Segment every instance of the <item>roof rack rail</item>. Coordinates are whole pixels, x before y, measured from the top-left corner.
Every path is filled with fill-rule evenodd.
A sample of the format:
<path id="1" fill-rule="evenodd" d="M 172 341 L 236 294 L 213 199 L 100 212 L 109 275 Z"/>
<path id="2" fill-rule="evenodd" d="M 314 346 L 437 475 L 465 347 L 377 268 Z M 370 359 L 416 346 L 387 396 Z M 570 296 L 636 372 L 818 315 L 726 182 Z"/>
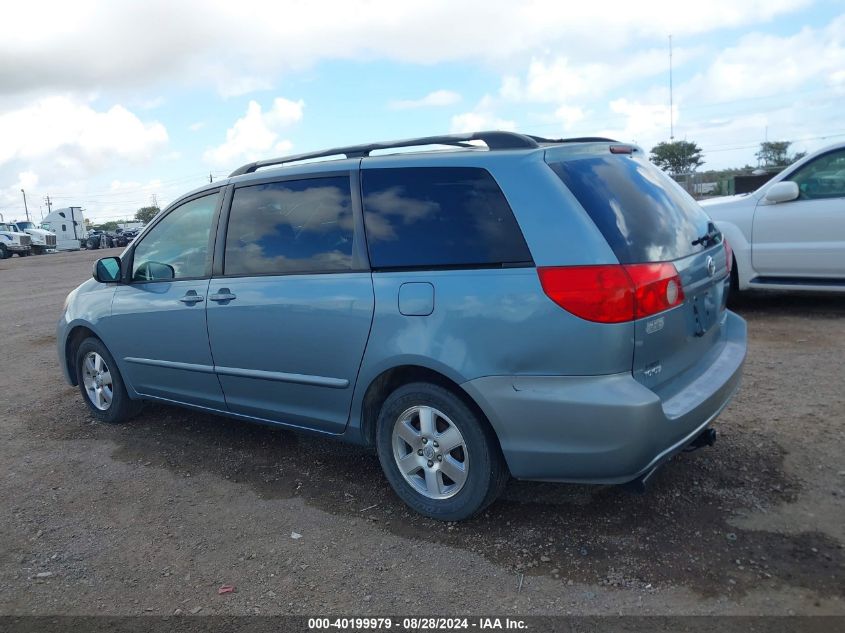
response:
<path id="1" fill-rule="evenodd" d="M 530 135 L 528 137 L 540 144 L 553 144 L 572 143 L 595 142 L 608 142 L 619 143 L 617 140 L 604 137 L 578 137 L 568 138 L 552 139 Z"/>
<path id="2" fill-rule="evenodd" d="M 458 147 L 472 147 L 469 141 L 482 141 L 487 145 L 489 150 L 534 149 L 540 147 L 537 138 L 513 132 L 499 131 L 483 131 L 481 132 L 433 136 L 357 145 L 329 149 L 277 158 L 257 161 L 244 165 L 232 172 L 229 177 L 233 177 L 255 172 L 259 168 L 318 158 L 341 155 L 351 158 L 359 158 L 369 156 L 371 152 L 376 150 L 429 145 L 446 145 Z"/>

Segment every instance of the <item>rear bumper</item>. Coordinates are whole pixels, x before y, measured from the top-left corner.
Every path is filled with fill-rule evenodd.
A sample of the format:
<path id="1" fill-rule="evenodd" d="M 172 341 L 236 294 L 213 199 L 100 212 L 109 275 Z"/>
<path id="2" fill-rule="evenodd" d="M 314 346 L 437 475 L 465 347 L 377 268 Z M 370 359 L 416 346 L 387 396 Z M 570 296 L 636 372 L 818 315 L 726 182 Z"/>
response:
<path id="1" fill-rule="evenodd" d="M 746 352 L 746 323 L 738 316 L 728 311 L 722 338 L 697 365 L 684 373 L 665 394 L 652 391 L 635 380 L 630 373 L 599 376 L 491 376 L 469 381 L 462 385 L 484 411 L 498 435 L 506 461 L 514 477 L 524 479 L 616 484 L 631 481 L 652 470 L 692 441 L 727 405 L 739 386 Z"/>

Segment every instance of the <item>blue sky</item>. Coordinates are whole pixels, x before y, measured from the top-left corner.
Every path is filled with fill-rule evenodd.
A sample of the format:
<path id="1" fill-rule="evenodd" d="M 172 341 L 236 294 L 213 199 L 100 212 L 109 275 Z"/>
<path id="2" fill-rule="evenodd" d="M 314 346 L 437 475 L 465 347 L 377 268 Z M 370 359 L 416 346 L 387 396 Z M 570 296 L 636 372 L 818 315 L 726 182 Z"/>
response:
<path id="1" fill-rule="evenodd" d="M 0 32 L 0 211 L 7 219 L 23 217 L 22 187 L 36 217 L 49 194 L 55 206 L 80 205 L 94 221 L 130 217 L 154 195 L 161 205 L 249 160 L 349 143 L 478 129 L 511 129 L 552 137 L 603 134 L 649 147 L 669 137 L 668 35 L 673 34 L 675 138 L 694 140 L 705 150 L 705 169 L 755 164 L 755 148 L 763 140 L 792 140 L 794 152 L 810 150 L 845 139 L 845 6 L 841 2 L 800 0 L 714 0 L 710 3 L 597 1 L 585 6 L 547 0 L 517 2 L 465 0 L 326 2 L 259 2 L 251 5 L 197 0 L 110 3 L 94 0 L 69 3 L 32 2 L 7 10 Z"/>

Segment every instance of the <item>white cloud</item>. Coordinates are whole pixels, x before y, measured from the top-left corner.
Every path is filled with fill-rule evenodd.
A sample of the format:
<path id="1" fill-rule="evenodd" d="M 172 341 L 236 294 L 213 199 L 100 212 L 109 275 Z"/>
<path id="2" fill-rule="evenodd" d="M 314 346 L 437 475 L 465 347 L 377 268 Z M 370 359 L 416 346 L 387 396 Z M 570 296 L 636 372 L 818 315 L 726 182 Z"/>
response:
<path id="1" fill-rule="evenodd" d="M 116 105 L 105 111 L 97 111 L 89 105 L 68 97 L 57 96 L 40 99 L 24 107 L 0 114 L 0 165 L 15 160 L 46 160 L 70 167 L 100 168 L 115 160 L 137 161 L 151 158 L 168 143 L 168 135 L 164 126 L 157 122 L 145 123 L 121 105 Z"/>
<path id="2" fill-rule="evenodd" d="M 563 105 L 558 107 L 554 114 L 554 117 L 562 122 L 563 128 L 568 131 L 585 118 L 586 114 L 584 110 L 580 107 L 574 106 Z"/>
<path id="3" fill-rule="evenodd" d="M 429 64 L 460 60 L 481 61 L 503 67 L 538 50 L 576 50 L 584 61 L 631 45 L 632 40 L 662 38 L 670 32 L 680 37 L 760 23 L 807 5 L 810 0 L 712 0 L 692 17 L 670 0 L 634 4 L 626 0 L 574 4 L 551 0 L 519 3 L 508 0 L 413 0 L 399 3 L 389 0 L 283 3 L 267 0 L 244 6 L 224 0 L 184 0 L 176 5 L 169 0 L 149 0 L 140 4 L 91 0 L 73 2 L 19 3 L 6 8 L 0 26 L 0 59 L 15 60 L 0 67 L 0 92 L 8 94 L 51 89 L 78 90 L 143 86 L 178 77 L 187 82 L 209 82 L 230 95 L 267 87 L 277 72 L 313 66 L 322 60 L 383 58 L 401 62 Z M 138 35 L 153 32 L 154 44 L 142 45 Z"/>
<path id="4" fill-rule="evenodd" d="M 35 211 L 38 207 L 38 200 L 35 191 L 39 181 L 39 175 L 32 171 L 25 171 L 17 174 L 15 184 L 0 188 L 0 207 L 6 221 L 22 220 L 26 217 L 23 199 L 22 189 L 27 192 L 27 201 L 31 217 L 36 216 Z"/>
<path id="5" fill-rule="evenodd" d="M 843 81 L 845 64 L 845 14 L 834 20 L 824 28 L 816 29 L 805 27 L 791 37 L 754 33 L 742 37 L 737 44 L 720 52 L 706 70 L 679 87 L 678 94 L 697 103 L 719 102 L 782 94 L 808 86 L 818 89 L 835 87 Z"/>
<path id="6" fill-rule="evenodd" d="M 389 102 L 388 107 L 396 110 L 422 108 L 425 107 L 436 107 L 452 105 L 461 101 L 461 95 L 453 91 L 441 89 L 429 93 L 420 99 L 412 100 L 394 100 Z"/>
<path id="7" fill-rule="evenodd" d="M 250 101 L 245 115 L 237 120 L 232 127 L 227 130 L 225 143 L 205 151 L 204 158 L 208 163 L 221 167 L 230 166 L 236 160 L 254 160 L 261 157 L 267 157 L 267 153 L 272 150 L 283 152 L 289 151 L 293 144 L 286 140 L 279 140 L 280 129 L 302 120 L 304 104 L 302 100 L 296 102 L 279 97 L 274 100 L 271 108 L 265 113 L 257 101 Z"/>
<path id="8" fill-rule="evenodd" d="M 668 57 L 666 49 L 652 49 L 630 54 L 620 55 L 616 59 L 600 62 L 579 62 L 564 56 L 548 58 L 532 58 L 523 77 L 511 74 L 503 77 L 500 94 L 503 98 L 518 102 L 554 103 L 566 104 L 578 100 L 594 99 L 623 86 L 657 76 L 664 78 L 668 71 Z M 703 48 L 676 48 L 673 57 L 673 64 L 676 71 L 691 60 L 704 54 Z"/>
<path id="9" fill-rule="evenodd" d="M 154 98 L 153 98 L 142 101 L 139 106 L 142 109 L 146 110 L 150 110 L 158 108 L 162 106 L 166 102 L 165 97 L 159 96 Z"/>
<path id="10" fill-rule="evenodd" d="M 201 129 L 205 126 L 205 121 L 198 121 L 193 123 L 188 126 L 188 129 L 193 132 L 199 131 Z"/>
<path id="11" fill-rule="evenodd" d="M 226 75 L 217 79 L 217 89 L 220 95 L 225 98 L 237 97 L 254 92 L 268 90 L 272 88 L 272 83 L 267 79 L 258 77 L 242 76 L 230 76 Z"/>
<path id="12" fill-rule="evenodd" d="M 488 112 L 468 112 L 451 117 L 451 131 L 455 133 L 491 130 L 499 130 L 514 131 L 516 128 L 516 124 L 513 120 L 501 119 Z"/>
<path id="13" fill-rule="evenodd" d="M 640 143 L 649 142 L 648 150 L 657 139 L 666 140 L 670 125 L 670 112 L 668 104 L 662 103 L 645 103 L 621 98 L 612 101 L 609 106 L 612 112 L 623 117 L 625 121 L 624 127 L 606 128 L 597 133 L 601 136 L 609 136 L 623 141 L 634 140 Z M 677 108 L 675 108 L 675 122 L 678 122 Z"/>
<path id="14" fill-rule="evenodd" d="M 22 189 L 32 189 L 37 186 L 39 179 L 38 175 L 32 171 L 26 171 L 18 174 L 18 184 L 15 186 Z"/>

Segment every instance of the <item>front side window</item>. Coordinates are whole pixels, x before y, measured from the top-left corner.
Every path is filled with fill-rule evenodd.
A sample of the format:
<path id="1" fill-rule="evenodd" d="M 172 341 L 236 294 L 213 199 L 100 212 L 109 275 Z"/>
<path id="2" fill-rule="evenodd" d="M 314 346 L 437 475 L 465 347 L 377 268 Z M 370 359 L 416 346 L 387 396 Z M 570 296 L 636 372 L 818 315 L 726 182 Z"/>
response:
<path id="1" fill-rule="evenodd" d="M 267 183 L 235 189 L 231 207 L 226 237 L 224 275 L 245 275 L 342 272 L 353 269 L 353 241 L 354 229 L 350 181 L 348 176 L 339 176 Z"/>
<path id="2" fill-rule="evenodd" d="M 145 235 L 134 251 L 132 279 L 140 282 L 201 277 L 206 275 L 211 253 L 209 246 L 212 224 L 218 202 L 218 194 L 214 193 L 185 203 L 170 212 Z"/>
<path id="3" fill-rule="evenodd" d="M 399 168 L 367 169 L 362 172 L 363 201 L 366 233 L 371 265 L 376 268 L 494 266 L 504 264 L 525 264 L 532 260 L 518 224 L 498 184 L 486 170 L 478 168 L 448 168 Z"/>
<path id="4" fill-rule="evenodd" d="M 838 150 L 826 154 L 803 166 L 790 176 L 789 180 L 793 181 L 798 185 L 801 199 L 819 199 L 845 197 L 845 150 Z"/>

